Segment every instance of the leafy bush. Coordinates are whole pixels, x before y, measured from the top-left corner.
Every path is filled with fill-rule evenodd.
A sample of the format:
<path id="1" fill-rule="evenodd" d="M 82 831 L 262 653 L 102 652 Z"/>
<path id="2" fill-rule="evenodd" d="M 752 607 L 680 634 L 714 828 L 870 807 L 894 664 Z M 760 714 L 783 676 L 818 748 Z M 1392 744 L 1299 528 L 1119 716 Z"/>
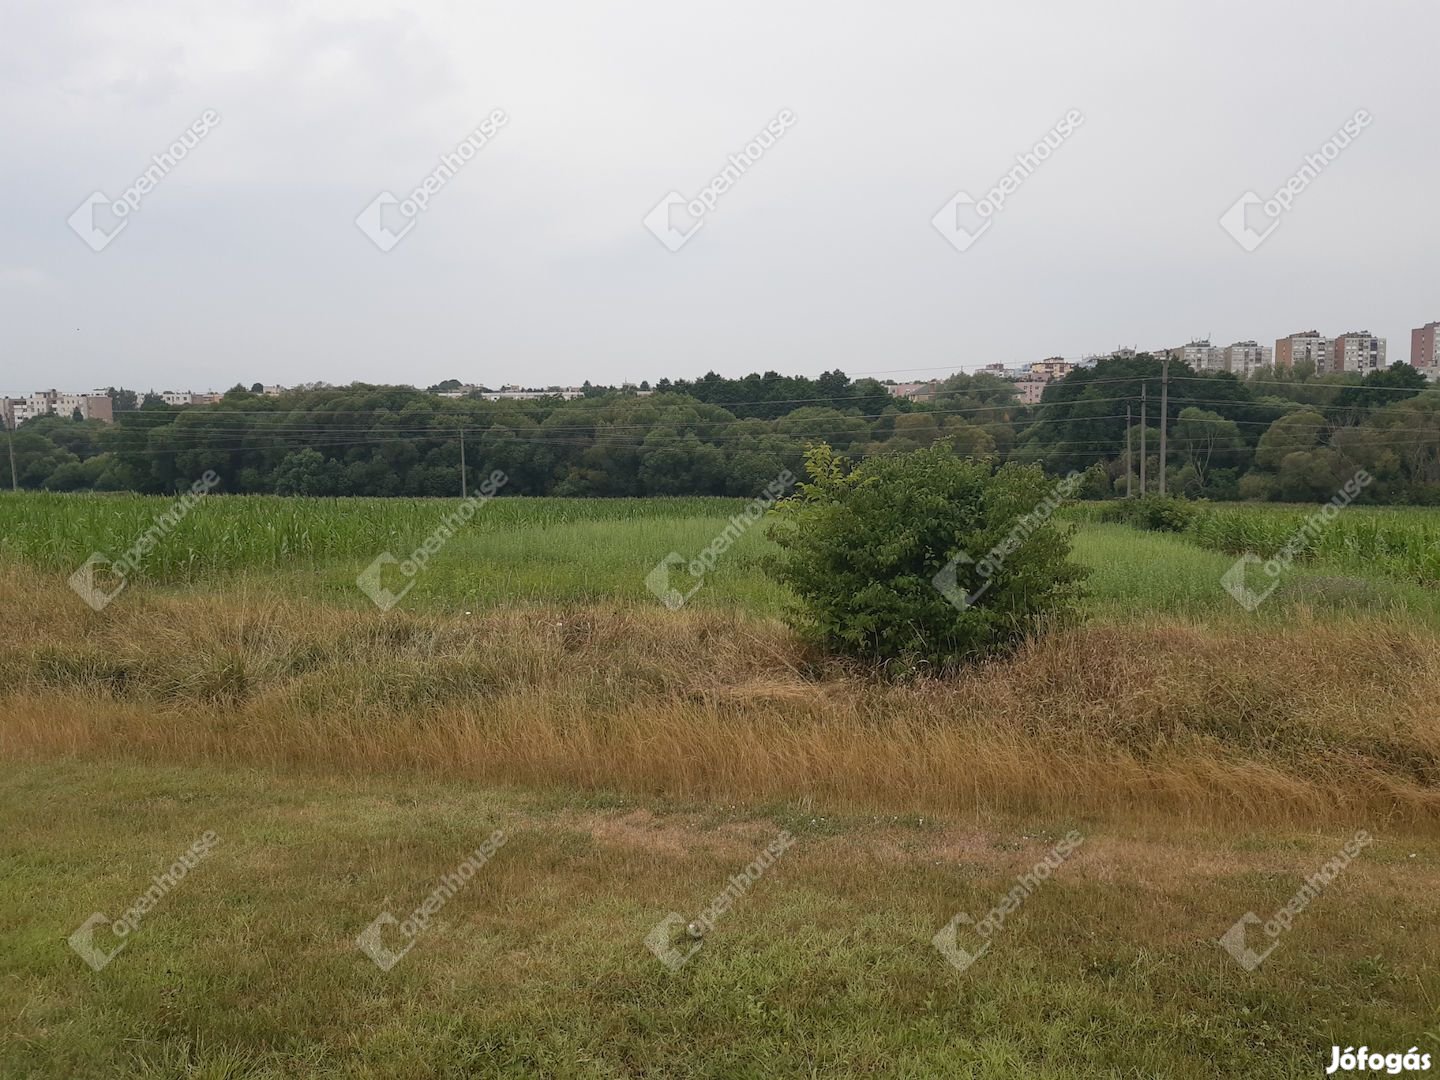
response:
<path id="1" fill-rule="evenodd" d="M 1147 494 L 1136 498 L 1107 504 L 1101 512 L 1101 519 L 1106 522 L 1127 524 L 1150 531 L 1169 532 L 1184 532 L 1192 523 L 1197 509 L 1193 503 L 1177 497 Z"/>
<path id="2" fill-rule="evenodd" d="M 1179 497 L 1148 494 L 1135 500 L 1132 507 L 1133 519 L 1138 526 L 1149 531 L 1170 532 L 1183 532 L 1190 525 L 1195 513 L 1195 505 Z"/>
<path id="3" fill-rule="evenodd" d="M 1070 618 L 1085 571 L 1068 560 L 1072 527 L 1056 524 L 1050 515 L 1077 482 L 1048 480 L 1039 466 L 1004 465 L 997 471 L 987 462 L 962 459 L 944 446 L 870 458 L 848 473 L 827 445 L 806 455 L 811 482 L 802 484 L 797 496 L 780 504 L 771 534 L 782 550 L 771 571 L 797 596 L 790 623 L 808 639 L 831 652 L 868 661 L 920 661 L 944 667 L 1006 649 L 1033 632 L 1044 621 Z"/>

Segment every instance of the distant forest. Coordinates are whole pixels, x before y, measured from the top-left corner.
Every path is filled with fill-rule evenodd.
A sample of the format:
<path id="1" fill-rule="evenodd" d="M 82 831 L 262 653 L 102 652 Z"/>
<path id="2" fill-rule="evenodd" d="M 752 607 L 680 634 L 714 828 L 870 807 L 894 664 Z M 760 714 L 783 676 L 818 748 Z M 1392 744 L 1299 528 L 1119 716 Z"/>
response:
<path id="1" fill-rule="evenodd" d="M 493 401 L 448 397 L 409 387 L 361 385 L 261 395 L 237 385 L 216 404 L 171 408 L 154 396 L 113 389 L 114 424 L 53 415 L 24 422 L 12 435 L 15 478 L 24 489 L 172 492 L 185 488 L 209 469 L 221 477 L 220 492 L 348 496 L 454 496 L 459 494 L 462 444 L 470 490 L 495 468 L 509 474 L 506 494 L 585 496 L 708 495 L 753 496 L 785 468 L 801 476 L 805 446 L 823 441 L 851 459 L 905 451 L 947 439 L 957 454 L 1043 464 L 1050 472 L 1088 471 L 1083 496 L 1102 499 L 1126 493 L 1126 406 L 1134 417 L 1129 458 L 1132 475 L 1139 472 L 1141 390 L 1148 396 L 1147 470 L 1152 488 L 1159 474 L 1161 361 L 1143 354 L 1103 359 L 1047 386 L 1039 405 L 1020 405 L 1013 382 L 989 374 L 958 374 L 938 383 L 932 400 L 904 400 L 873 379 L 852 380 L 837 370 L 812 379 L 775 374 L 658 382 L 652 392 L 587 386 L 583 398 Z M 1406 363 L 1366 376 L 1321 376 L 1307 370 L 1264 369 L 1246 381 L 1227 373 L 1201 372 L 1170 362 L 1167 485 L 1172 493 L 1208 499 L 1326 500 L 1360 467 L 1374 476 L 1364 502 L 1440 504 L 1440 393 Z"/>

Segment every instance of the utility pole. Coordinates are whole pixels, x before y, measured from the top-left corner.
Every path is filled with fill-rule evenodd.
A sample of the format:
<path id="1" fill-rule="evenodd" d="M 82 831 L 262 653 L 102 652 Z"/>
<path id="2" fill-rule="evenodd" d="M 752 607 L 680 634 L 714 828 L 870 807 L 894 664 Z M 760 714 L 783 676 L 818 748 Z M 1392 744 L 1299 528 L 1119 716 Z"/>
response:
<path id="1" fill-rule="evenodd" d="M 1140 493 L 1142 498 L 1147 492 L 1146 437 L 1147 413 L 1147 384 L 1142 382 L 1139 447 L 1140 460 L 1139 469 L 1139 481 Z"/>
<path id="2" fill-rule="evenodd" d="M 1160 437 L 1159 486 L 1159 494 L 1163 497 L 1166 493 L 1167 451 L 1168 413 L 1168 378 L 1169 354 L 1167 353 L 1162 366 L 1161 423 Z"/>
<path id="3" fill-rule="evenodd" d="M 1126 485 L 1125 497 L 1129 499 L 1132 495 L 1132 468 L 1131 445 L 1131 416 L 1132 406 L 1127 403 L 1125 453 Z"/>
<path id="4" fill-rule="evenodd" d="M 459 433 L 460 445 L 460 474 L 462 494 L 462 499 L 467 498 L 466 458 L 465 460 L 465 430 L 462 426 Z"/>

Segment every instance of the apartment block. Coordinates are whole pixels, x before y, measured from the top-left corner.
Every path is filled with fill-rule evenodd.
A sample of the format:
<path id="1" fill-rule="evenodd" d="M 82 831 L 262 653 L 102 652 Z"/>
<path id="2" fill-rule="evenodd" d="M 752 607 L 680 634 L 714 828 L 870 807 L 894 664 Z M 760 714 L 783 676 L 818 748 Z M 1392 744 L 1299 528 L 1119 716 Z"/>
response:
<path id="1" fill-rule="evenodd" d="M 48 415 L 72 416 L 78 410 L 82 418 L 113 422 L 113 403 L 109 396 L 103 392 L 79 393 L 63 393 L 53 389 L 37 392 L 18 398 L 0 398 L 0 410 L 5 426 L 12 429 L 18 425 L 36 417 Z"/>
<path id="2" fill-rule="evenodd" d="M 1067 361 L 1061 357 L 1053 357 L 1030 364 L 1029 373 L 1033 376 L 1037 376 L 1047 379 L 1062 379 L 1078 368 L 1078 364 Z"/>
<path id="3" fill-rule="evenodd" d="M 63 416 L 73 416 L 77 409 L 83 419 L 91 419 L 107 422 L 113 422 L 113 401 L 106 393 L 74 394 L 60 393 L 56 395 L 56 414 Z"/>
<path id="4" fill-rule="evenodd" d="M 975 374 L 984 374 L 1011 380 L 1017 380 L 1028 377 L 1032 372 L 1034 365 L 1008 366 L 1002 363 L 992 363 L 984 365 L 975 372 Z"/>
<path id="5" fill-rule="evenodd" d="M 1386 339 L 1374 336 L 1367 330 L 1343 333 L 1334 340 L 1329 365 L 1318 371 L 1323 374 L 1347 372 L 1364 375 L 1386 368 Z"/>
<path id="6" fill-rule="evenodd" d="M 1194 341 L 1169 351 L 1172 357 L 1180 360 L 1196 370 L 1203 371 L 1225 371 L 1225 351 L 1222 347 L 1213 346 L 1209 339 Z"/>
<path id="7" fill-rule="evenodd" d="M 548 397 L 559 397 L 568 400 L 584 397 L 584 390 L 580 387 L 553 387 L 541 389 L 527 388 L 512 384 L 503 386 L 499 391 L 487 391 L 482 394 L 483 399 L 490 401 L 513 400 L 530 400 Z"/>
<path id="8" fill-rule="evenodd" d="M 223 397 L 222 393 L 211 391 L 201 393 L 188 391 L 183 392 L 165 391 L 159 395 L 166 404 L 175 407 L 184 407 L 194 405 L 203 405 L 219 403 Z"/>
<path id="9" fill-rule="evenodd" d="M 890 384 L 888 388 L 893 396 L 914 400 L 930 400 L 936 396 L 938 389 L 938 380 L 930 380 L 928 381 Z"/>
<path id="10" fill-rule="evenodd" d="M 1431 322 L 1412 331 L 1412 338 L 1410 364 L 1417 369 L 1431 377 L 1435 377 L 1440 371 L 1440 332 L 1440 322 Z"/>
<path id="11" fill-rule="evenodd" d="M 1225 370 L 1241 378 L 1247 377 L 1261 368 L 1271 366 L 1274 358 L 1274 352 L 1271 347 L 1259 345 L 1255 340 L 1234 343 L 1223 350 L 1223 361 Z"/>
<path id="12" fill-rule="evenodd" d="M 1016 389 L 1021 402 L 1026 405 L 1035 405 L 1041 402 L 1044 390 L 1051 380 L 1043 375 L 1027 374 L 1023 378 L 1016 380 Z"/>
<path id="13" fill-rule="evenodd" d="M 1290 369 L 1299 361 L 1308 361 L 1313 363 L 1317 372 L 1325 369 L 1329 364 L 1333 349 L 1333 341 L 1329 337 L 1320 335 L 1316 329 L 1292 334 L 1277 340 L 1274 349 L 1274 366 Z"/>

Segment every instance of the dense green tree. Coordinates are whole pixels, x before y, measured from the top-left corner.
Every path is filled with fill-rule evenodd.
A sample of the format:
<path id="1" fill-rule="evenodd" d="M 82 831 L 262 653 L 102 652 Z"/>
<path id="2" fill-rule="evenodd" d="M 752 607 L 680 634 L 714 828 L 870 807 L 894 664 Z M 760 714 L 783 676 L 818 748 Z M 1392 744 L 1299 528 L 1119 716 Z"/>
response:
<path id="1" fill-rule="evenodd" d="M 1211 468 L 1234 468 L 1245 449 L 1245 442 L 1238 426 L 1218 414 L 1192 406 L 1182 410 L 1175 423 L 1170 438 L 1174 440 L 1179 456 L 1189 471 L 1180 490 L 1193 495 L 1204 494 Z"/>
<path id="2" fill-rule="evenodd" d="M 1295 451 L 1286 455 L 1280 463 L 1277 477 L 1278 497 L 1287 501 L 1310 502 L 1324 502 L 1334 497 L 1347 479 L 1356 473 L 1353 463 L 1347 463 L 1339 451 L 1326 446 L 1308 451 Z"/>
<path id="3" fill-rule="evenodd" d="M 277 495 L 333 496 L 341 493 L 341 480 L 343 471 L 338 462 L 326 458 L 314 449 L 306 448 L 288 456 L 275 472 L 274 489 Z"/>
<path id="4" fill-rule="evenodd" d="M 112 387 L 106 388 L 106 393 L 111 399 L 113 413 L 118 413 L 133 410 L 138 407 L 138 398 L 135 391 L 123 388 Z"/>
<path id="5" fill-rule="evenodd" d="M 946 379 L 935 403 L 901 400 L 873 380 L 853 381 L 837 370 L 813 379 L 768 373 L 727 380 L 713 374 L 692 383 L 660 380 L 649 396 L 594 385 L 586 398 L 495 401 L 450 398 L 399 386 L 309 387 L 268 398 L 236 385 L 217 404 L 171 409 L 149 394 L 141 408 L 117 409 L 113 425 L 49 415 L 22 424 L 25 483 L 32 487 L 174 493 L 212 469 L 228 492 L 316 491 L 334 494 L 455 496 L 460 489 L 460 439 L 464 435 L 470 486 L 497 467 L 507 474 L 506 494 L 628 496 L 664 493 L 752 495 L 785 469 L 796 473 L 806 446 L 825 441 L 856 462 L 946 443 L 955 457 L 1040 464 L 1051 476 L 1100 463 L 1116 495 L 1124 491 L 1125 405 L 1138 424 L 1138 391 L 1149 388 L 1148 469 L 1153 489 L 1158 472 L 1160 362 L 1143 354 L 1102 360 L 1050 385 L 1040 406 L 1019 405 L 1012 384 L 986 373 Z M 1327 450 L 1376 477 L 1366 498 L 1427 503 L 1440 501 L 1440 397 L 1406 370 L 1316 379 L 1281 371 L 1243 382 L 1226 373 L 1197 373 L 1171 362 L 1168 478 L 1177 490 L 1211 497 L 1300 497 L 1326 479 L 1330 456 L 1297 459 L 1280 475 L 1289 454 Z"/>
<path id="6" fill-rule="evenodd" d="M 1411 365 L 1401 362 L 1395 362 L 1387 369 L 1367 374 L 1359 385 L 1345 387 L 1337 396 L 1335 404 L 1338 409 L 1346 409 L 1352 418 L 1370 409 L 1388 406 L 1419 394 L 1427 388 L 1428 384 L 1424 376 Z"/>
<path id="7" fill-rule="evenodd" d="M 1285 457 L 1293 452 L 1310 450 L 1320 445 L 1322 434 L 1326 428 L 1326 420 L 1320 413 L 1309 410 L 1291 413 L 1275 421 L 1259 439 L 1255 453 L 1255 463 L 1259 468 L 1273 471 L 1278 470 Z"/>

